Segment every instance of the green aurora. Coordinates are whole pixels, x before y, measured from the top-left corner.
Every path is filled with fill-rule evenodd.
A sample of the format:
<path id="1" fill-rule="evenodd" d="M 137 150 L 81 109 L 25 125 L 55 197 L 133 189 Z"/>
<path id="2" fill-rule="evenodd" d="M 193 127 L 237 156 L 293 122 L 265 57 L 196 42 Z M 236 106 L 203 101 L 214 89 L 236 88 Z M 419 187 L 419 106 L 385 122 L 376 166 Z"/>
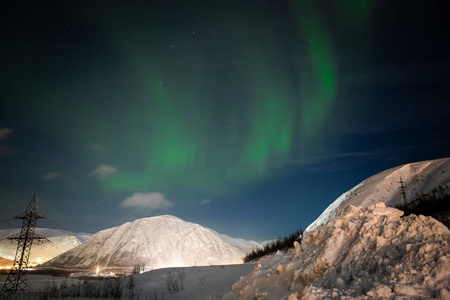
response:
<path id="1" fill-rule="evenodd" d="M 298 34 L 292 36 L 291 42 L 302 55 L 300 60 L 285 63 L 281 51 L 261 52 L 262 42 L 245 43 L 246 36 L 231 37 L 230 43 L 240 45 L 224 55 L 226 67 L 212 69 L 200 54 L 207 51 L 200 46 L 189 52 L 193 54 L 189 60 L 181 59 L 176 61 L 177 67 L 168 67 L 165 63 L 152 61 L 146 51 L 135 48 L 128 55 L 144 82 L 146 92 L 135 111 L 128 117 L 131 121 L 130 144 L 141 146 L 140 165 L 133 168 L 126 164 L 119 166 L 119 172 L 108 177 L 104 182 L 104 187 L 111 190 L 135 191 L 140 190 L 165 191 L 170 187 L 177 186 L 203 193 L 207 196 L 219 194 L 223 195 L 241 187 L 246 187 L 276 174 L 277 166 L 296 154 L 295 150 L 298 146 L 311 140 L 322 125 L 333 103 L 336 87 L 336 73 L 332 46 L 326 34 L 325 26 L 311 6 L 298 2 L 292 8 L 293 18 L 298 20 Z M 221 86 L 223 79 L 228 81 L 226 92 Z M 292 72 L 297 81 L 291 83 Z M 277 31 L 271 34 L 276 37 Z"/>

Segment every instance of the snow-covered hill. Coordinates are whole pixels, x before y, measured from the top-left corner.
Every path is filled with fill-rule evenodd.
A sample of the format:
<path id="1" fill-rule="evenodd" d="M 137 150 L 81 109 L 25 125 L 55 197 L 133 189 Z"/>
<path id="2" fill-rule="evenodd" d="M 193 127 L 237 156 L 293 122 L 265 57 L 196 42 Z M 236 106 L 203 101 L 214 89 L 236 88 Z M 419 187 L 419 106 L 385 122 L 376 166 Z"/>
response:
<path id="1" fill-rule="evenodd" d="M 221 299 L 355 299 L 450 299 L 450 232 L 446 226 L 430 217 L 412 215 L 401 218 L 403 212 L 394 208 L 387 207 L 382 203 L 377 203 L 366 208 L 350 206 L 344 215 L 325 225 L 305 233 L 301 243 L 286 253 L 279 252 L 261 259 L 252 272 L 235 283 L 231 291 Z"/>
<path id="2" fill-rule="evenodd" d="M 49 241 L 42 241 L 36 240 L 33 244 L 29 260 L 30 263 L 42 263 L 47 261 L 79 245 L 88 239 L 92 235 L 81 233 L 74 233 L 70 231 L 46 228 L 40 228 L 36 228 L 35 233 L 46 237 Z M 17 247 L 17 240 L 11 240 L 5 239 L 9 236 L 20 233 L 20 228 L 17 229 L 8 229 L 0 230 L 0 257 L 4 259 L 2 265 L 7 265 L 6 262 L 13 261 Z"/>
<path id="3" fill-rule="evenodd" d="M 165 215 L 161 216 L 140 219 L 126 223 L 120 226 L 104 230 L 97 233 L 84 243 L 46 263 L 43 267 L 84 269 L 91 270 L 98 267 L 103 270 L 108 269 L 120 269 L 124 270 L 133 268 L 137 264 L 143 265 L 146 270 L 168 267 L 193 266 L 242 263 L 242 259 L 249 250 L 261 246 L 257 243 L 228 237 L 194 223 L 186 222 L 174 216 Z"/>
<path id="4" fill-rule="evenodd" d="M 416 199 L 421 194 L 426 194 L 439 187 L 444 186 L 450 186 L 450 158 L 434 160 L 407 164 L 383 171 L 365 180 L 350 190 L 343 194 L 331 204 L 313 223 L 309 225 L 305 231 L 310 231 L 333 220 L 342 216 L 350 205 L 357 206 L 367 207 L 375 203 L 383 202 L 388 206 L 392 206 L 404 202 L 400 187 L 401 187 L 400 180 L 404 182 L 406 198 L 408 203 Z"/>

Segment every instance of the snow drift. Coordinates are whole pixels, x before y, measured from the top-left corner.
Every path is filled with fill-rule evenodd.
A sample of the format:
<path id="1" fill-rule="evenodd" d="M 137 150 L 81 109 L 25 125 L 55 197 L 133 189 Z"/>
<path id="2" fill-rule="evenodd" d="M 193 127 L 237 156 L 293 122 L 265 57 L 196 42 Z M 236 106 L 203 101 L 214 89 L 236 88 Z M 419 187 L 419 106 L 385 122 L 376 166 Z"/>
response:
<path id="1" fill-rule="evenodd" d="M 252 272 L 233 285 L 232 289 L 223 299 L 367 299 L 393 299 L 396 295 L 403 299 L 417 298 L 424 299 L 435 298 L 450 299 L 450 231 L 441 223 L 430 217 L 412 215 L 401 218 L 403 212 L 397 209 L 386 207 L 384 203 L 378 203 L 365 208 L 350 205 L 342 216 L 329 223 L 305 233 L 300 244 L 296 243 L 295 248 L 285 253 L 279 252 L 261 259 Z"/>
<path id="2" fill-rule="evenodd" d="M 351 205 L 358 206 L 367 207 L 375 203 L 382 202 L 391 207 L 404 202 L 400 187 L 400 179 L 404 184 L 407 204 L 413 201 L 421 194 L 427 194 L 438 187 L 445 186 L 450 186 L 450 158 L 443 159 L 433 160 L 408 164 L 389 169 L 370 177 L 342 195 L 337 199 L 311 224 L 307 227 L 305 231 L 310 231 L 333 220 L 342 216 Z"/>
<path id="3" fill-rule="evenodd" d="M 251 248 L 259 247 L 259 243 L 235 239 L 219 234 L 212 230 L 190 222 L 186 222 L 174 216 L 165 215 L 161 216 L 140 219 L 126 223 L 120 226 L 104 230 L 97 233 L 84 243 L 44 264 L 44 267 L 59 268 L 67 268 L 91 270 L 98 267 L 102 270 L 130 270 L 137 264 L 144 266 L 145 270 L 172 267 L 230 264 L 242 263 L 242 259 Z"/>

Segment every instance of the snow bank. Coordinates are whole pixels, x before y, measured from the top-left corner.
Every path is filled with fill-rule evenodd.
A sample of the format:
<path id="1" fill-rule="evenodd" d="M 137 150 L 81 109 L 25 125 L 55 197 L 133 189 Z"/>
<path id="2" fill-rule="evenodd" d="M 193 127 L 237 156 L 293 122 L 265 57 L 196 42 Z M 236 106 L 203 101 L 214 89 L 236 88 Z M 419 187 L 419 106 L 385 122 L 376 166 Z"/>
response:
<path id="1" fill-rule="evenodd" d="M 396 209 L 386 207 L 384 203 L 377 203 L 366 208 L 350 206 L 344 215 L 334 221 L 306 233 L 296 248 L 285 253 L 279 252 L 261 259 L 252 272 L 235 283 L 230 291 L 223 299 L 389 299 L 399 295 L 399 299 L 408 299 L 413 297 L 449 299 L 450 283 L 450 232 L 445 226 L 431 217 L 410 215 L 402 218 L 403 212 Z"/>

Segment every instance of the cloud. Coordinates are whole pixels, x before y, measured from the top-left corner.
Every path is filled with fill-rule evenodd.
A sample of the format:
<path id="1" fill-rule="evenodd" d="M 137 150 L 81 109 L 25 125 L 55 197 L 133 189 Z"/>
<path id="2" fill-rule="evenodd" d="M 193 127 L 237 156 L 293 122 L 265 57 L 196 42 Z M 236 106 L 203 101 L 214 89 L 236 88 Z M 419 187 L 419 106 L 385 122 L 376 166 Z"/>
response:
<path id="1" fill-rule="evenodd" d="M 208 204 L 212 202 L 210 199 L 205 199 L 201 201 L 201 204 Z"/>
<path id="2" fill-rule="evenodd" d="M 50 172 L 46 174 L 41 178 L 44 180 L 50 180 L 63 176 L 60 173 L 56 172 Z"/>
<path id="3" fill-rule="evenodd" d="M 119 171 L 115 168 L 115 167 L 107 165 L 99 165 L 95 170 L 91 171 L 88 175 L 96 178 L 100 180 L 102 180 L 104 179 L 110 175 L 115 173 Z"/>
<path id="4" fill-rule="evenodd" d="M 120 206 L 137 210 L 145 210 L 147 213 L 159 210 L 171 208 L 174 206 L 170 201 L 166 200 L 163 194 L 158 192 L 153 193 L 149 192 L 150 193 L 135 193 L 130 197 L 126 198 L 120 205 Z"/>
<path id="5" fill-rule="evenodd" d="M 0 140 L 7 138 L 10 134 L 14 132 L 14 130 L 13 129 L 5 128 L 0 128 Z"/>

